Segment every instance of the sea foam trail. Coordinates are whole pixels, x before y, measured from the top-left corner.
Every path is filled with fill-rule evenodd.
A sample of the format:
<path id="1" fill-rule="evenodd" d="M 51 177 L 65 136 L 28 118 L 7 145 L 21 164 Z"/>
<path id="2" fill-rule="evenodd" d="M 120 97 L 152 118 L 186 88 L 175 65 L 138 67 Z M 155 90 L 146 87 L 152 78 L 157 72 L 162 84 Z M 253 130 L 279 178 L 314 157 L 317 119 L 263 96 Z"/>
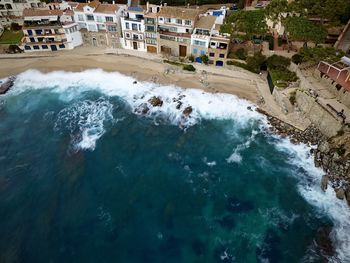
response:
<path id="1" fill-rule="evenodd" d="M 320 186 L 321 182 L 321 178 L 324 173 L 321 169 L 315 167 L 313 157 L 310 153 L 310 148 L 303 144 L 295 145 L 288 140 L 279 138 L 275 144 L 278 150 L 288 154 L 290 163 L 299 168 L 294 175 L 299 179 L 298 189 L 301 195 L 311 204 L 315 207 L 320 214 L 325 214 L 329 216 L 333 222 L 334 226 L 332 230 L 331 237 L 335 245 L 337 256 L 329 261 L 331 262 L 350 262 L 350 209 L 345 202 L 336 198 L 334 190 L 329 186 L 325 192 L 323 192 Z"/>
<path id="2" fill-rule="evenodd" d="M 177 103 L 173 99 L 181 97 L 182 109 L 190 105 L 193 110 L 185 125 L 190 126 L 196 124 L 202 119 L 231 119 L 243 127 L 249 127 L 252 120 L 259 120 L 262 126 L 268 127 L 265 117 L 255 111 L 251 111 L 246 108 L 255 106 L 250 103 L 229 94 L 215 94 L 193 89 L 183 89 L 173 86 L 161 86 L 154 83 L 140 82 L 133 84 L 135 79 L 118 73 L 108 73 L 101 70 L 89 70 L 77 73 L 59 71 L 45 74 L 34 70 L 30 70 L 18 75 L 13 88 L 7 96 L 19 94 L 28 90 L 39 89 L 48 89 L 59 94 L 60 99 L 68 102 L 74 99 L 83 92 L 91 90 L 97 90 L 108 96 L 116 96 L 122 98 L 131 108 L 134 112 L 141 104 L 146 103 L 154 96 L 159 96 L 163 101 L 162 107 L 154 107 L 150 109 L 148 116 L 164 116 L 174 125 L 183 124 L 183 113 L 176 108 Z M 310 148 L 303 145 L 294 145 L 287 140 L 270 136 L 277 149 L 289 155 L 289 162 L 300 169 L 294 173 L 299 180 L 299 193 L 321 213 L 326 213 L 334 222 L 333 237 L 336 246 L 337 256 L 342 262 L 346 262 L 350 257 L 350 242 L 349 238 L 350 228 L 350 212 L 345 203 L 336 198 L 334 192 L 330 187 L 324 193 L 320 188 L 320 182 L 322 171 L 314 166 L 313 159 L 309 152 Z M 101 126 L 99 122 L 97 135 L 91 143 L 87 143 L 90 135 L 88 127 L 85 131 L 85 139 L 80 142 L 82 147 L 95 147 L 96 140 L 105 132 L 100 130 Z M 237 149 L 237 153 L 247 148 L 254 139 L 254 132 L 251 137 Z M 102 113 L 103 118 L 108 119 L 109 111 L 107 110 Z"/>
<path id="3" fill-rule="evenodd" d="M 92 90 L 97 90 L 108 96 L 116 96 L 121 98 L 130 105 L 134 112 L 141 104 L 148 104 L 148 101 L 154 96 L 159 96 L 163 102 L 163 107 L 150 107 L 148 114 L 150 116 L 165 116 L 172 123 L 176 125 L 183 124 L 188 127 L 195 124 L 202 119 L 233 119 L 242 125 L 246 125 L 250 119 L 264 119 L 258 112 L 246 110 L 248 106 L 254 108 L 253 104 L 245 100 L 240 99 L 233 95 L 217 93 L 217 94 L 208 93 L 198 89 L 183 89 L 173 86 L 161 86 L 154 83 L 146 82 L 140 82 L 134 84 L 135 79 L 118 73 L 110 73 L 98 69 L 94 70 L 89 70 L 77 73 L 58 71 L 45 74 L 35 70 L 29 70 L 18 75 L 13 89 L 9 94 L 18 94 L 33 89 L 49 89 L 60 94 L 60 99 L 68 101 L 74 99 L 77 95 L 85 91 Z M 193 110 L 189 118 L 184 119 L 182 112 L 187 106 L 191 106 Z M 178 104 L 174 99 L 181 98 L 182 105 L 180 110 L 176 108 Z"/>

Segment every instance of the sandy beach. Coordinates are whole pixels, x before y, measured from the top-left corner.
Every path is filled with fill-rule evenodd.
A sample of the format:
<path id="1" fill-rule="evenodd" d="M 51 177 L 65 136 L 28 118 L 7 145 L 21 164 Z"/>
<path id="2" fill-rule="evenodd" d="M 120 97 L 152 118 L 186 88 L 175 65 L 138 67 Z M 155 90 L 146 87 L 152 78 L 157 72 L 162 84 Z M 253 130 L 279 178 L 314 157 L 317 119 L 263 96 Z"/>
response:
<path id="1" fill-rule="evenodd" d="M 196 73 L 183 71 L 180 67 L 161 62 L 161 58 L 157 61 L 125 54 L 105 54 L 92 49 L 81 48 L 76 50 L 57 53 L 26 54 L 10 55 L 4 55 L 0 57 L 0 78 L 18 74 L 29 69 L 36 69 L 42 72 L 61 71 L 68 71 L 77 72 L 89 69 L 100 68 L 109 72 L 119 72 L 126 75 L 131 76 L 140 81 L 150 81 L 168 85 L 175 85 L 184 88 L 195 88 L 202 89 L 208 92 L 220 92 L 233 94 L 256 103 L 258 95 L 256 82 L 253 78 L 260 78 L 253 74 L 221 68 L 216 68 L 212 66 L 198 65 L 194 65 L 197 69 Z"/>

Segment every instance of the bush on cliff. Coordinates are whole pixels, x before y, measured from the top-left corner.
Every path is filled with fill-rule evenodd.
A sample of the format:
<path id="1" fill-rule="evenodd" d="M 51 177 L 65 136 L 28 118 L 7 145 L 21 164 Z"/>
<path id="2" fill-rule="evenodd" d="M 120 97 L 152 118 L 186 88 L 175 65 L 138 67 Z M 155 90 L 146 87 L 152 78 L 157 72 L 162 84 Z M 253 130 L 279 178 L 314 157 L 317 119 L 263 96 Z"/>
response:
<path id="1" fill-rule="evenodd" d="M 267 67 L 271 69 L 282 68 L 286 68 L 290 66 L 291 60 L 289 58 L 277 55 L 273 54 L 275 55 L 270 56 L 267 60 Z"/>
<path id="2" fill-rule="evenodd" d="M 183 65 L 183 70 L 189 71 L 193 72 L 196 71 L 195 67 L 192 65 Z"/>

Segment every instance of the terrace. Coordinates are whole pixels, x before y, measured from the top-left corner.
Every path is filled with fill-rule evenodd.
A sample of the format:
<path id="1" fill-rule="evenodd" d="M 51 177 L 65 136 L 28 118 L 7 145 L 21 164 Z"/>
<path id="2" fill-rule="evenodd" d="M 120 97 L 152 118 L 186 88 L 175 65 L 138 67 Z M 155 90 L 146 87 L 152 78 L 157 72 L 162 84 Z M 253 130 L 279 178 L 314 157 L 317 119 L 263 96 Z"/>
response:
<path id="1" fill-rule="evenodd" d="M 319 63 L 317 68 L 321 73 L 321 77 L 325 77 L 329 78 L 335 82 L 349 92 L 350 92 L 350 59 L 346 57 L 343 57 L 341 61 L 334 63 L 331 64 L 323 61 Z"/>
<path id="2" fill-rule="evenodd" d="M 39 27 L 44 28 L 59 28 L 63 25 L 58 21 L 50 21 L 46 20 L 36 21 L 31 21 L 25 20 L 24 23 L 23 27 L 24 29 L 27 28 Z"/>

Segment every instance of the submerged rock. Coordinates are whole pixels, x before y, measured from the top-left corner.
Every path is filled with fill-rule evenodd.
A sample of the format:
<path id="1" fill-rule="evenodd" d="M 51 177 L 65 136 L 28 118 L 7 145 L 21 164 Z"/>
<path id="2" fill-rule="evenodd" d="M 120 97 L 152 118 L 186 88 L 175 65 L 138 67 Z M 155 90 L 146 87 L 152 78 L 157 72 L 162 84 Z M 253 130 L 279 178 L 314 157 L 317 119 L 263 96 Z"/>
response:
<path id="1" fill-rule="evenodd" d="M 149 109 L 148 105 L 145 103 L 143 103 L 139 105 L 135 110 L 136 113 L 145 115 L 146 114 L 148 113 Z"/>
<path id="2" fill-rule="evenodd" d="M 324 261 L 324 262 L 328 262 L 329 258 L 335 254 L 335 252 L 332 241 L 330 237 L 331 229 L 331 227 L 320 227 L 317 231 L 316 236 L 314 240 L 316 245 L 317 245 L 318 254 L 321 256 Z"/>
<path id="3" fill-rule="evenodd" d="M 234 197 L 230 197 L 227 199 L 226 208 L 227 210 L 232 213 L 248 212 L 254 209 L 254 205 L 253 202 L 242 200 L 240 200 Z"/>
<path id="4" fill-rule="evenodd" d="M 231 215 L 226 215 L 221 218 L 222 219 L 217 220 L 217 221 L 221 227 L 226 229 L 228 230 L 232 230 L 234 228 L 235 224 L 235 220 L 233 216 Z"/>
<path id="5" fill-rule="evenodd" d="M 343 200 L 345 196 L 345 192 L 343 188 L 342 187 L 335 190 L 336 193 L 336 197 L 341 200 Z"/>
<path id="6" fill-rule="evenodd" d="M 163 104 L 163 102 L 160 97 L 158 97 L 154 96 L 147 101 L 154 107 L 161 107 Z"/>
<path id="7" fill-rule="evenodd" d="M 329 179 L 327 175 L 323 175 L 321 181 L 321 188 L 324 192 L 326 190 L 328 185 L 328 181 Z"/>

